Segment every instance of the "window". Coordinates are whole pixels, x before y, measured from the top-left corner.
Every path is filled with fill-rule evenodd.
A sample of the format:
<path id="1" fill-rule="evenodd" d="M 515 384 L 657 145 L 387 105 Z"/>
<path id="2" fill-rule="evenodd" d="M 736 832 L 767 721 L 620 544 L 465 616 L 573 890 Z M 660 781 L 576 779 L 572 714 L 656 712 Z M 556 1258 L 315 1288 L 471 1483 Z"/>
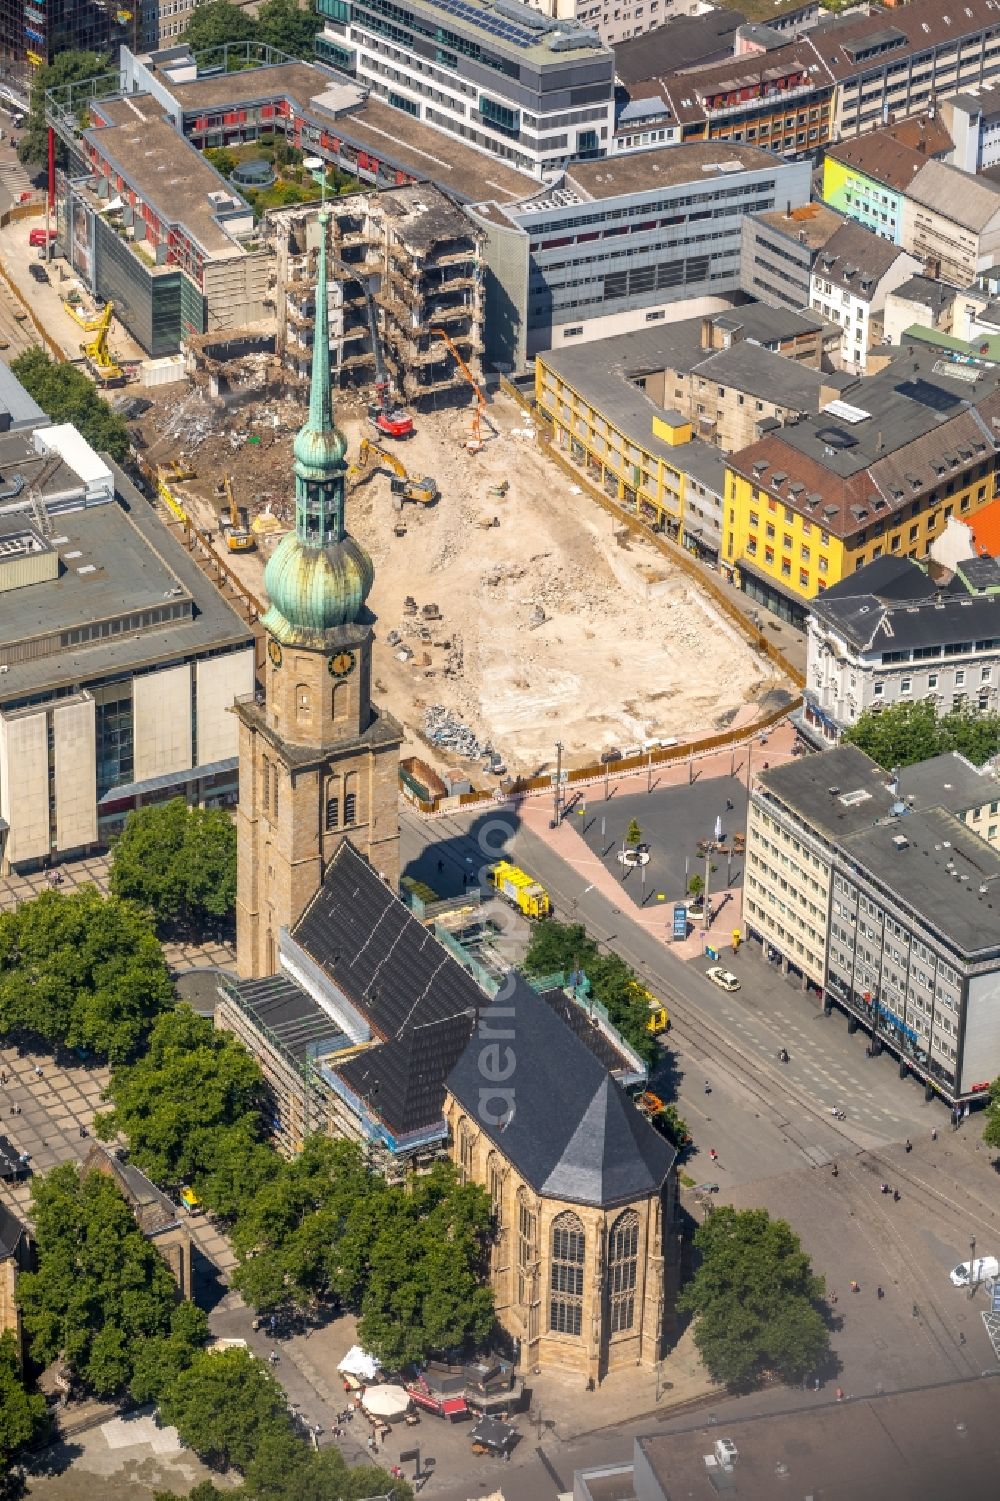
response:
<path id="1" fill-rule="evenodd" d="M 879 698 L 883 696 L 884 688 L 884 684 L 880 682 L 876 682 L 873 686 L 873 693 L 874 697 Z"/>
<path id="2" fill-rule="evenodd" d="M 912 680 L 909 678 L 902 678 L 900 685 L 900 694 L 909 694 L 912 690 Z"/>
<path id="3" fill-rule="evenodd" d="M 339 797 L 335 795 L 329 795 L 326 800 L 325 821 L 325 826 L 327 831 L 333 831 L 337 829 L 339 822 Z"/>
<path id="4" fill-rule="evenodd" d="M 518 1194 L 518 1241 L 517 1256 L 518 1278 L 518 1300 L 521 1305 L 526 1304 L 529 1300 L 536 1259 L 537 1218 L 530 1208 L 523 1189 Z"/>
<path id="5" fill-rule="evenodd" d="M 928 686 L 929 690 L 937 689 L 939 677 L 937 673 L 930 673 L 928 676 Z"/>
<path id="6" fill-rule="evenodd" d="M 345 795 L 344 804 L 344 823 L 345 827 L 352 827 L 356 822 L 356 802 L 357 800 L 355 791 L 350 791 Z"/>
<path id="7" fill-rule="evenodd" d="M 551 1239 L 550 1308 L 549 1331 L 577 1336 L 581 1334 L 585 1248 L 585 1234 L 581 1221 L 573 1214 L 565 1214 L 558 1217 L 553 1225 Z"/>
<path id="8" fill-rule="evenodd" d="M 471 1130 L 464 1121 L 459 1128 L 459 1172 L 462 1183 L 466 1183 L 472 1180 L 474 1138 Z"/>
<path id="9" fill-rule="evenodd" d="M 583 325 L 568 327 L 564 330 L 564 337 L 569 338 L 578 336 L 583 334 Z"/>
<path id="10" fill-rule="evenodd" d="M 608 1247 L 608 1290 L 610 1305 L 610 1334 L 631 1330 L 634 1325 L 639 1226 L 637 1213 L 629 1210 L 619 1218 L 611 1228 Z"/>

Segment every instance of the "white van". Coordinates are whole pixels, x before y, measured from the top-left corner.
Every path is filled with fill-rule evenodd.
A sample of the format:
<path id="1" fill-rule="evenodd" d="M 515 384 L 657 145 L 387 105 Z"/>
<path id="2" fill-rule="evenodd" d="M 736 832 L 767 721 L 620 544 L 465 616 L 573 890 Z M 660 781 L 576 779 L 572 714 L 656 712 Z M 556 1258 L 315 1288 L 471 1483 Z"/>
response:
<path id="1" fill-rule="evenodd" d="M 961 1263 L 950 1272 L 950 1280 L 955 1287 L 966 1288 L 973 1282 L 978 1284 L 989 1278 L 997 1278 L 1000 1274 L 1000 1262 L 996 1257 L 989 1256 L 979 1258 L 973 1263 Z"/>

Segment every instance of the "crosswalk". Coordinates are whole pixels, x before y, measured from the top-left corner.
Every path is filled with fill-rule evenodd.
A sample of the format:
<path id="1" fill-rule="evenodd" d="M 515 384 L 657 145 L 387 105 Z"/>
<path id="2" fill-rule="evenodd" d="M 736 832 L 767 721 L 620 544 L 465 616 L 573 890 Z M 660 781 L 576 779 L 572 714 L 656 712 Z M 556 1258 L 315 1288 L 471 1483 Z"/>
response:
<path id="1" fill-rule="evenodd" d="M 16 160 L 0 162 L 0 186 L 10 198 L 12 203 L 17 203 L 21 195 L 32 191 L 32 183 L 25 168 Z"/>

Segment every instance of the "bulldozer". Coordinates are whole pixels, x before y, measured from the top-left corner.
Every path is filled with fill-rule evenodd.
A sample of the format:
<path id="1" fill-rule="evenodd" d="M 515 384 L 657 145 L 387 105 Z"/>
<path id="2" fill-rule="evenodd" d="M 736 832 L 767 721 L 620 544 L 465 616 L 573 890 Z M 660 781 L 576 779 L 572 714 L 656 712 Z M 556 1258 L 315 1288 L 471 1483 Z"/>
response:
<path id="1" fill-rule="evenodd" d="M 369 460 L 374 459 L 374 468 L 382 467 L 391 470 L 390 490 L 392 494 L 404 500 L 426 505 L 432 503 L 440 496 L 436 482 L 431 476 L 415 477 L 410 475 L 401 461 L 369 439 L 363 438 L 359 446 L 357 465 L 352 467 L 349 473 L 352 477 L 358 475 L 367 467 Z"/>
<path id="2" fill-rule="evenodd" d="M 255 550 L 257 546 L 257 536 L 245 523 L 236 503 L 231 478 L 227 473 L 224 477 L 223 484 L 228 506 L 220 515 L 220 529 L 224 537 L 228 551 L 235 553 L 242 553 Z"/>

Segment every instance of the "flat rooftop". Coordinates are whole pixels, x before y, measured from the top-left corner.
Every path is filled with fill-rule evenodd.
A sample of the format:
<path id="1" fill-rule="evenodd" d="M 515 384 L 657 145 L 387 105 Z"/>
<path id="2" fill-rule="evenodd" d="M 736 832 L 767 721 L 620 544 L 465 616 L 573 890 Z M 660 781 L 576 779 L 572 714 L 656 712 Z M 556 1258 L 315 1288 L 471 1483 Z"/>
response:
<path id="1" fill-rule="evenodd" d="M 578 62 L 591 57 L 607 57 L 611 71 L 611 54 L 597 33 L 572 20 L 557 21 L 516 0 L 411 0 L 412 12 L 429 18 L 433 24 L 474 36 L 487 53 L 529 62 L 536 66 L 555 65 L 566 60 Z M 362 23 L 362 17 L 355 15 L 355 24 Z"/>
<path id="2" fill-rule="evenodd" d="M 0 681 L 0 704 L 10 706 L 27 697 L 102 681 L 110 677 L 222 649 L 251 645 L 251 631 L 120 471 L 113 466 L 117 500 L 53 516 L 53 543 L 60 556 L 60 577 L 0 594 L 0 642 L 11 643 L 33 637 L 61 634 L 105 618 L 190 600 L 194 602 L 194 617 L 166 622 L 151 629 L 105 638 L 23 662 L 11 662 Z M 0 464 L 7 447 L 0 443 Z"/>
<path id="3" fill-rule="evenodd" d="M 748 217 L 805 245 L 812 250 L 821 249 L 844 222 L 844 217 L 825 204 L 817 202 L 811 202 L 793 209 L 758 212 Z"/>
<path id="4" fill-rule="evenodd" d="M 772 170 L 788 166 L 783 159 L 761 148 L 727 141 L 705 141 L 676 146 L 669 146 L 617 156 L 611 159 L 572 163 L 567 171 L 567 181 L 584 199 L 602 200 L 636 192 L 697 182 L 711 188 L 738 172 Z"/>
<path id="5" fill-rule="evenodd" d="M 163 222 L 181 224 L 209 258 L 223 259 L 243 254 L 238 241 L 224 230 L 218 219 L 219 212 L 241 210 L 244 222 L 250 221 L 251 209 L 235 188 L 210 166 L 209 162 L 187 142 L 164 115 L 160 106 L 152 97 L 139 95 L 118 101 L 102 101 L 97 107 L 102 116 L 110 117 L 111 123 L 85 130 L 84 137 L 157 213 Z M 214 202 L 210 194 L 225 194 L 227 202 Z"/>
<path id="6" fill-rule="evenodd" d="M 737 1501 L 772 1501 L 781 1496 L 796 1501 L 811 1495 L 818 1501 L 940 1501 L 944 1498 L 994 1494 L 1000 1466 L 1000 1426 L 995 1419 L 1000 1399 L 1000 1377 L 992 1376 L 841 1403 L 816 1398 L 820 1405 L 758 1418 L 728 1418 L 713 1428 L 703 1423 L 685 1430 L 636 1439 L 636 1448 L 652 1471 L 666 1501 L 717 1501 L 730 1494 Z M 739 1456 L 731 1474 L 706 1468 L 705 1459 L 720 1436 L 733 1440 Z"/>

